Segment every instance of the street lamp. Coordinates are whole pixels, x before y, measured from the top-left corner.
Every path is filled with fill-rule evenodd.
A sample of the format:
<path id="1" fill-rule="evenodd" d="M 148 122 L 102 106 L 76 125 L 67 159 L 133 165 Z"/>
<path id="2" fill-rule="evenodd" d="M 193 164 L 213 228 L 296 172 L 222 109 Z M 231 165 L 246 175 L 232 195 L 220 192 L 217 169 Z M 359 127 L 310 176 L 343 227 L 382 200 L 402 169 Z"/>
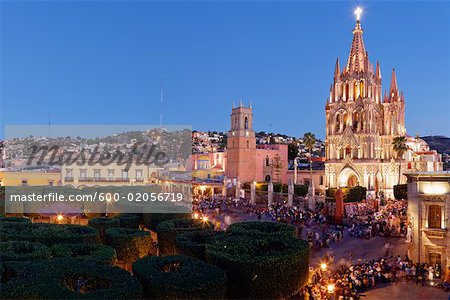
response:
<path id="1" fill-rule="evenodd" d="M 327 285 L 327 290 L 329 294 L 333 294 L 335 289 L 335 285 L 332 283 L 331 283 Z"/>
<path id="2" fill-rule="evenodd" d="M 59 214 L 57 216 L 57 221 L 60 222 L 63 220 L 63 215 Z"/>
<path id="3" fill-rule="evenodd" d="M 320 267 L 322 271 L 325 271 L 327 267 L 327 264 L 325 263 L 321 263 Z"/>

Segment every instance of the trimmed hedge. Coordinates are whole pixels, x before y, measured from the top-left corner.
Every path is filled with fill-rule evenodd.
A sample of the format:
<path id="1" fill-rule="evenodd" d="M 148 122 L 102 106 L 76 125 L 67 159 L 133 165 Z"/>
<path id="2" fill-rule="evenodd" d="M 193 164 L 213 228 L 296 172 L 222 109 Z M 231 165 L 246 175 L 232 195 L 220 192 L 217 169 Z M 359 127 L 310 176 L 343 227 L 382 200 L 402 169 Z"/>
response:
<path id="1" fill-rule="evenodd" d="M 408 199 L 407 188 L 407 184 L 400 184 L 398 185 L 394 185 L 393 190 L 394 188 L 394 195 L 395 199 L 400 200 L 406 200 Z"/>
<path id="2" fill-rule="evenodd" d="M 120 223 L 119 219 L 113 218 L 103 217 L 98 218 L 88 219 L 88 225 L 98 230 L 100 238 L 104 243 L 105 240 L 105 231 L 110 228 L 115 228 L 120 227 Z"/>
<path id="3" fill-rule="evenodd" d="M 27 263 L 19 265 L 10 264 L 5 266 L 3 273 L 8 273 L 13 274 L 7 281 L 1 288 L 1 298 L 16 299 L 140 299 L 142 296 L 142 288 L 138 280 L 122 269 L 95 262 L 77 259 L 65 258 L 33 263 Z"/>
<path id="4" fill-rule="evenodd" d="M 240 222 L 234 223 L 227 228 L 227 232 L 234 234 L 246 234 L 251 235 L 252 233 L 256 233 L 273 234 L 291 237 L 297 237 L 297 228 L 294 226 L 277 222 L 263 221 L 247 221 L 245 222 Z"/>
<path id="5" fill-rule="evenodd" d="M 13 223 L 27 224 L 31 224 L 31 220 L 27 218 L 19 217 L 0 217 L 0 222 Z"/>
<path id="6" fill-rule="evenodd" d="M 211 243 L 218 238 L 222 237 L 225 232 L 221 232 L 212 230 L 197 230 L 183 233 L 177 235 L 175 241 L 176 248 L 178 253 L 184 255 L 195 257 L 202 260 L 205 260 L 205 253 L 206 245 Z"/>
<path id="7" fill-rule="evenodd" d="M 138 215 L 128 214 L 121 214 L 115 217 L 115 218 L 119 220 L 120 226 L 122 228 L 135 229 L 139 229 L 139 227 L 140 219 Z"/>
<path id="8" fill-rule="evenodd" d="M 52 253 L 53 258 L 65 257 L 69 257 L 91 261 L 94 261 L 107 264 L 114 265 L 117 259 L 116 253 L 115 249 L 109 246 L 98 244 L 86 244 L 83 243 L 79 244 L 58 244 L 51 247 Z"/>
<path id="9" fill-rule="evenodd" d="M 157 231 L 156 230 L 159 224 L 165 221 L 176 219 L 190 219 L 192 214 L 188 213 L 144 213 L 143 215 L 143 219 L 144 225 L 148 228 L 153 231 Z"/>
<path id="10" fill-rule="evenodd" d="M 227 275 L 227 298 L 255 298 L 274 299 L 287 298 L 296 293 L 306 284 L 309 272 L 309 260 L 310 250 L 307 242 L 291 237 L 267 234 L 235 235 L 231 234 L 225 236 L 214 243 L 206 246 L 206 258 L 208 262 L 217 266 L 225 271 Z"/>
<path id="11" fill-rule="evenodd" d="M 94 228 L 85 226 L 75 225 L 48 224 L 44 223 L 27 224 L 18 228 L 14 224 L 6 222 L 4 223 L 0 223 L 0 241 L 19 240 L 35 242 L 39 242 L 49 246 L 60 243 L 99 243 L 98 231 Z"/>
<path id="12" fill-rule="evenodd" d="M 0 262 L 11 261 L 26 261 L 46 259 L 51 259 L 51 250 L 44 245 L 40 243 L 36 243 L 25 241 L 9 241 L 5 242 L 0 242 Z"/>
<path id="13" fill-rule="evenodd" d="M 367 188 L 360 186 L 356 186 L 352 187 L 342 187 L 341 189 L 343 193 L 344 197 L 344 199 L 343 199 L 345 203 L 352 202 L 359 202 L 365 199 L 366 198 Z M 334 198 L 337 188 L 330 188 L 326 190 L 326 196 Z"/>
<path id="14" fill-rule="evenodd" d="M 175 240 L 177 236 L 182 233 L 187 232 L 204 229 L 212 229 L 214 228 L 212 224 L 208 222 L 203 222 L 202 220 L 188 219 L 174 219 L 166 221 L 160 223 L 157 228 L 158 245 L 159 249 L 159 255 L 171 255 L 178 254 L 175 244 Z"/>
<path id="15" fill-rule="evenodd" d="M 133 229 L 119 228 L 111 228 L 106 230 L 105 235 L 107 244 L 113 247 L 116 251 L 118 259 L 127 263 L 132 263 L 137 259 L 148 255 L 152 255 L 157 254 L 153 246 L 152 239 L 150 233 L 145 231 Z"/>
<path id="16" fill-rule="evenodd" d="M 181 256 L 147 257 L 137 260 L 133 265 L 133 273 L 139 280 L 143 287 L 143 297 L 153 299 L 223 299 L 224 297 L 226 282 L 226 276 L 224 271 L 203 261 L 191 257 Z"/>

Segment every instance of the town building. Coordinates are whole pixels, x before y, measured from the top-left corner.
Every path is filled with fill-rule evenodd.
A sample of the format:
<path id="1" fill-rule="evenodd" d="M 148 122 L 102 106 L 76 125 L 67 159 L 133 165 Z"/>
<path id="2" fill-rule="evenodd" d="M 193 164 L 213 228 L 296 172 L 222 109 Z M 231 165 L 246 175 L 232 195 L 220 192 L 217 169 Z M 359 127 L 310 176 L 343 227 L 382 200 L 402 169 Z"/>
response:
<path id="1" fill-rule="evenodd" d="M 431 152 L 425 142 L 419 138 L 408 137 L 408 145 L 411 149 L 401 157 L 397 157 L 392 145 L 394 138 L 398 136 L 406 136 L 405 119 L 405 96 L 399 89 L 395 70 L 392 71 L 389 90 L 382 96 L 382 78 L 380 65 L 377 61 L 375 68 L 370 61 L 364 44 L 362 27 L 359 18 L 353 30 L 353 38 L 347 63 L 342 70 L 338 58 L 335 66 L 333 83 L 330 88 L 330 93 L 325 107 L 326 125 L 325 154 L 326 158 L 325 169 L 325 186 L 330 188 L 360 185 L 366 187 L 371 194 L 379 195 L 379 191 L 383 191 L 385 196 L 393 197 L 393 186 L 406 181 L 406 176 L 399 176 L 399 168 L 420 171 L 442 171 L 441 157 L 435 152 Z M 417 148 L 428 148 L 423 151 Z"/>
<path id="2" fill-rule="evenodd" d="M 0 186 L 7 186 L 11 187 L 16 186 L 57 186 L 61 185 L 61 178 L 59 168 L 54 170 L 42 171 L 22 171 L 18 172 L 10 171 L 0 171 Z"/>
<path id="3" fill-rule="evenodd" d="M 408 211 L 409 227 L 407 236 L 408 248 L 408 257 L 416 263 L 427 263 L 433 266 L 437 263 L 440 265 L 442 270 L 446 270 L 450 265 L 450 235 L 447 233 L 450 225 L 449 219 L 450 213 L 450 172 L 419 172 L 406 174 L 408 181 L 407 185 L 408 189 Z"/>
<path id="4" fill-rule="evenodd" d="M 88 187 L 107 186 L 111 185 L 118 186 L 135 186 L 146 185 L 155 181 L 159 173 L 163 170 L 155 166 L 149 166 L 142 164 L 131 163 L 129 168 L 125 168 L 125 165 L 113 162 L 106 165 L 98 163 L 92 164 L 85 163 L 80 165 L 76 164 L 66 165 L 67 164 L 61 166 L 61 173 L 60 173 L 62 185 L 69 186 L 77 188 Z"/>

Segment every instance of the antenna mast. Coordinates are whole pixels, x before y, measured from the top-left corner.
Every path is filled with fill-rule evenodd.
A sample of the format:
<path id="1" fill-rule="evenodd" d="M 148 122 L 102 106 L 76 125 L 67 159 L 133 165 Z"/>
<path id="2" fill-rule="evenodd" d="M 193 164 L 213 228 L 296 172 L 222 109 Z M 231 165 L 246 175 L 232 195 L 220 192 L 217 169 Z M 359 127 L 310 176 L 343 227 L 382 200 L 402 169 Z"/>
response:
<path id="1" fill-rule="evenodd" d="M 161 78 L 160 95 L 160 125 L 162 128 L 163 120 L 163 76 L 161 73 Z"/>

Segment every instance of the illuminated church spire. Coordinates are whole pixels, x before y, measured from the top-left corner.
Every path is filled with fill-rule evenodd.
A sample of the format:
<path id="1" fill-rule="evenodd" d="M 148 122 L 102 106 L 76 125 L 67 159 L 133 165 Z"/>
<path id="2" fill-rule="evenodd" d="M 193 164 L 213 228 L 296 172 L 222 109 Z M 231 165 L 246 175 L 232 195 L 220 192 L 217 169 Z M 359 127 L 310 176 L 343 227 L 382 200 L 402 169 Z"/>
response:
<path id="1" fill-rule="evenodd" d="M 366 67 L 365 62 L 367 58 L 367 53 L 365 49 L 363 38 L 362 33 L 363 35 L 363 29 L 361 28 L 360 17 L 361 19 L 362 10 L 359 6 L 354 12 L 356 19 L 356 24 L 353 30 L 353 38 L 347 65 L 346 72 L 350 73 L 364 71 Z"/>

